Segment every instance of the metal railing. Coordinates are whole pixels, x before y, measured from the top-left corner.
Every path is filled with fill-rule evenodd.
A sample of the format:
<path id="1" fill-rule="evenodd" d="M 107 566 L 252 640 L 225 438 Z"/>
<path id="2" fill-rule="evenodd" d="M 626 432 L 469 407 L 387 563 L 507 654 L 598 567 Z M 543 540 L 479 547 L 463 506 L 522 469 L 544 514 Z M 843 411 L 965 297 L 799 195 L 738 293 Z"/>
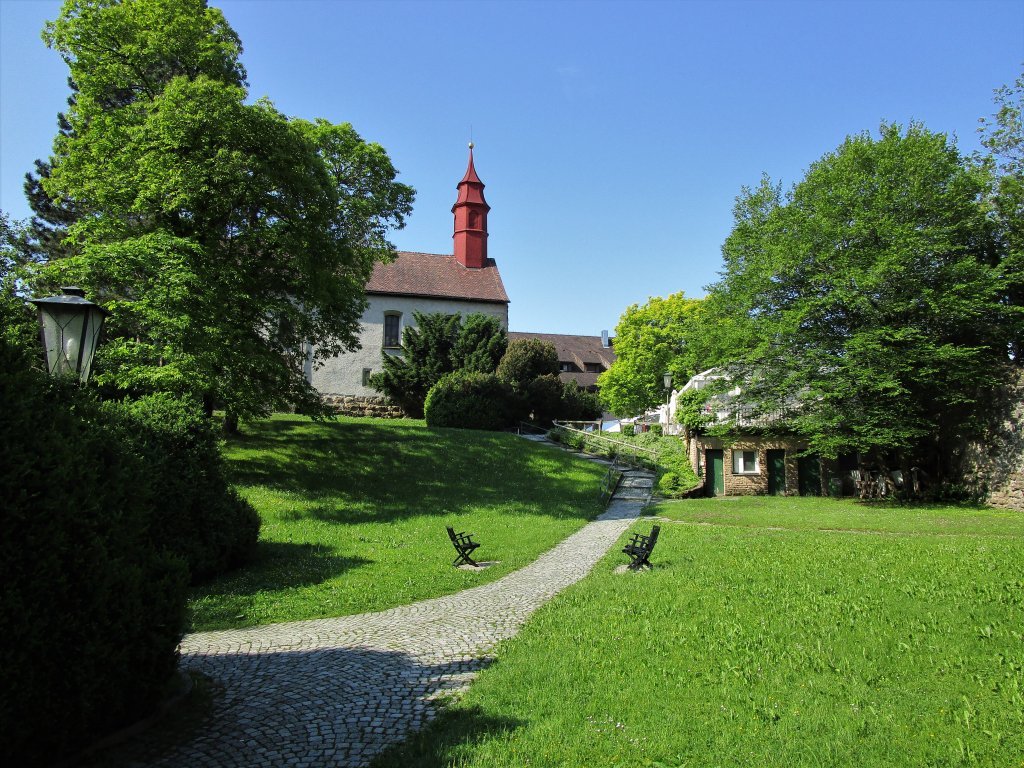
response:
<path id="1" fill-rule="evenodd" d="M 598 432 L 586 431 L 570 425 L 577 424 L 590 424 L 594 422 L 562 422 L 555 420 L 553 430 L 560 430 L 582 436 L 584 449 L 588 443 L 605 447 L 610 458 L 640 468 L 653 469 L 658 466 L 658 450 L 654 448 L 649 448 L 624 441 L 612 439 Z"/>

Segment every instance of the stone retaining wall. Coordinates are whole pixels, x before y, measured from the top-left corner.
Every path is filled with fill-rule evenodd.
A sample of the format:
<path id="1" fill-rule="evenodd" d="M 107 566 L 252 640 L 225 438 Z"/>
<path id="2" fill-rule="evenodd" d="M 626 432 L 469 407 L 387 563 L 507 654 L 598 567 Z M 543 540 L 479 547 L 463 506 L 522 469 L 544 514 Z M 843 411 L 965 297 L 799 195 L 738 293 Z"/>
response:
<path id="1" fill-rule="evenodd" d="M 360 417 L 391 418 L 406 418 L 406 413 L 383 396 L 362 396 L 331 394 L 323 394 L 323 401 L 341 415 Z"/>

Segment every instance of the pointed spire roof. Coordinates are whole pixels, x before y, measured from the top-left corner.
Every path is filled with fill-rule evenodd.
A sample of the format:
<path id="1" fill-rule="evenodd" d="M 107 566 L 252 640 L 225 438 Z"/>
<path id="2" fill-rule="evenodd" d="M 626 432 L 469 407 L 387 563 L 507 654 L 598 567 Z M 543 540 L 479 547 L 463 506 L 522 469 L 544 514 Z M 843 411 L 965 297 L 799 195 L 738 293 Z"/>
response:
<path id="1" fill-rule="evenodd" d="M 473 151 L 474 145 L 471 141 L 469 144 L 469 160 L 466 172 L 460 184 L 465 182 L 482 183 L 475 170 L 473 156 Z"/>
<path id="2" fill-rule="evenodd" d="M 463 179 L 457 184 L 458 196 L 452 211 L 460 205 L 471 204 L 477 204 L 485 206 L 489 209 L 483 194 L 484 185 L 476 173 L 473 156 L 473 143 L 469 142 L 469 159 L 467 169 Z"/>

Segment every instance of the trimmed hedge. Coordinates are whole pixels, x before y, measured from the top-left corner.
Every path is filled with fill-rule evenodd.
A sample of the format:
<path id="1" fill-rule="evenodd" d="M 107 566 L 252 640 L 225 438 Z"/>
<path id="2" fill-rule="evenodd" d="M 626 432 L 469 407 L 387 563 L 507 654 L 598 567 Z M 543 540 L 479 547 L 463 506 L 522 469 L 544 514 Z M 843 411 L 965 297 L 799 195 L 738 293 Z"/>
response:
<path id="1" fill-rule="evenodd" d="M 219 435 L 198 405 L 162 392 L 134 401 L 106 406 L 112 422 L 120 424 L 119 435 L 147 465 L 150 482 L 144 484 L 137 490 L 146 495 L 146 505 L 151 511 L 149 533 L 156 545 L 184 559 L 188 565 L 192 584 L 199 583 L 246 562 L 255 550 L 260 524 L 258 513 L 229 487 L 220 450 Z"/>
<path id="2" fill-rule="evenodd" d="M 3 725 L 5 757 L 15 765 L 50 764 L 153 709 L 176 666 L 191 567 L 207 575 L 241 558 L 256 540 L 255 513 L 228 491 L 212 430 L 182 405 L 159 397 L 128 405 L 100 403 L 74 384 L 54 381 L 33 367 L 33 356 L 0 338 L 0 525 L 0 612 L 5 626 L 0 641 L 0 721 Z"/>
<path id="3" fill-rule="evenodd" d="M 426 398 L 424 409 L 425 420 L 429 427 L 440 427 L 491 430 L 501 430 L 513 425 L 521 416 L 521 403 L 509 386 L 492 374 L 459 371 L 444 376 L 431 388 Z"/>

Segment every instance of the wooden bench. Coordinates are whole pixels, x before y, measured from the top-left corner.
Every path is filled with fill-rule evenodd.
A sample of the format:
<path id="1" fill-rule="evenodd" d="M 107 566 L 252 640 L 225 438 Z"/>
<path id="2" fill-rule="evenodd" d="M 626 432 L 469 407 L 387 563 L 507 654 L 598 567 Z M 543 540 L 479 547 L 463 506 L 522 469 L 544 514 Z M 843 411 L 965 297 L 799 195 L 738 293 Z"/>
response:
<path id="1" fill-rule="evenodd" d="M 637 533 L 633 535 L 631 541 L 621 550 L 632 559 L 628 569 L 637 570 L 644 566 L 650 567 L 649 558 L 657 541 L 660 531 L 660 526 L 655 525 L 648 536 Z"/>
<path id="2" fill-rule="evenodd" d="M 472 534 L 463 532 L 456 533 L 451 526 L 447 526 L 447 531 L 453 545 L 458 553 L 458 557 L 453 562 L 453 566 L 458 566 L 465 563 L 476 567 L 478 565 L 471 557 L 472 552 L 481 545 L 471 540 Z"/>

